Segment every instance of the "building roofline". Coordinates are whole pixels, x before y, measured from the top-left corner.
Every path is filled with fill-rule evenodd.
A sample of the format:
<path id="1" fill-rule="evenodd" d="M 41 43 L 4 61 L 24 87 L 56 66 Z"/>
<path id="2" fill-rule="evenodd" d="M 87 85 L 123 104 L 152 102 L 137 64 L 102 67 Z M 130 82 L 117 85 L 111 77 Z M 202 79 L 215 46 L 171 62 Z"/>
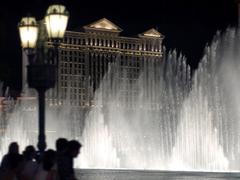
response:
<path id="1" fill-rule="evenodd" d="M 101 18 L 103 19 L 100 19 L 88 25 L 83 26 L 84 29 L 87 30 L 101 31 L 114 32 L 118 33 L 122 32 L 122 29 L 107 19 L 105 18 Z"/>

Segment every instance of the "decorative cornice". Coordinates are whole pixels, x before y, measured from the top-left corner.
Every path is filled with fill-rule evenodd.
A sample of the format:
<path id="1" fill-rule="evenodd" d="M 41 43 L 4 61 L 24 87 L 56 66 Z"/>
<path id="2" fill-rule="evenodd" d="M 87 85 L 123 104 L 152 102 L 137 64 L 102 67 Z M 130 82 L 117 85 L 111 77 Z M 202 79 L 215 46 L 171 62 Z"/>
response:
<path id="1" fill-rule="evenodd" d="M 165 37 L 159 32 L 155 29 L 153 28 L 150 29 L 146 31 L 141 34 L 139 34 L 139 37 L 146 38 L 161 38 L 161 39 Z"/>
<path id="2" fill-rule="evenodd" d="M 119 33 L 123 30 L 116 25 L 107 19 L 105 18 L 103 18 L 90 24 L 83 27 L 86 30 L 93 30 L 97 31 L 100 30 L 100 31 L 115 32 Z"/>

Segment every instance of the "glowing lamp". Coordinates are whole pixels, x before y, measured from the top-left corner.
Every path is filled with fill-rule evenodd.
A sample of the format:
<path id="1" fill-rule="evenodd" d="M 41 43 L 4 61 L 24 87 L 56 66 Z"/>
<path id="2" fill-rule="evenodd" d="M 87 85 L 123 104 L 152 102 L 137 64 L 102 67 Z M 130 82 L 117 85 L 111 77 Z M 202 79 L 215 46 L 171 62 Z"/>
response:
<path id="1" fill-rule="evenodd" d="M 23 17 L 18 25 L 19 32 L 21 41 L 21 44 L 22 48 L 27 49 L 31 49 L 36 47 L 37 38 L 38 34 L 38 28 L 36 20 L 34 17 Z"/>
<path id="2" fill-rule="evenodd" d="M 64 37 L 64 33 L 65 33 L 69 16 L 69 14 L 65 7 L 65 6 L 59 4 L 55 4 L 48 7 L 47 12 L 45 18 L 46 27 L 49 39 L 60 39 Z"/>

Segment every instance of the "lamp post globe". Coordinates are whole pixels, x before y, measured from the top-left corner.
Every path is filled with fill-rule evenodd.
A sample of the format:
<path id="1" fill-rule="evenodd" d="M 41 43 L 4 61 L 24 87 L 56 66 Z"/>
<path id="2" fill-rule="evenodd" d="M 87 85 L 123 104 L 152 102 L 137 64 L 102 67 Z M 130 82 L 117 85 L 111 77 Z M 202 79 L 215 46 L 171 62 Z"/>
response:
<path id="1" fill-rule="evenodd" d="M 27 53 L 28 57 L 29 64 L 27 67 L 27 78 L 28 84 L 30 88 L 35 88 L 38 93 L 38 100 L 39 126 L 38 143 L 37 145 L 41 156 L 45 150 L 46 146 L 45 127 L 45 92 L 50 88 L 54 88 L 57 77 L 57 70 L 58 58 L 57 53 L 46 53 L 49 54 L 53 54 L 54 57 L 46 57 L 45 59 L 44 52 L 41 48 L 36 48 L 37 41 L 43 39 L 40 37 L 38 37 L 39 32 L 38 31 L 38 26 L 37 22 L 34 17 L 23 17 L 18 26 L 21 43 L 23 50 Z M 54 42 L 58 41 L 57 43 L 53 43 L 55 52 L 58 48 L 59 42 L 64 36 L 66 29 L 69 15 L 67 9 L 62 5 L 58 4 L 49 6 L 45 18 L 44 18 L 49 40 Z M 52 51 L 52 48 L 48 47 L 47 48 L 48 51 Z M 52 58 L 56 59 L 56 61 L 52 61 Z M 39 43 L 42 44 L 47 44 L 45 43 Z"/>
<path id="2" fill-rule="evenodd" d="M 23 17 L 18 25 L 19 32 L 21 41 L 21 45 L 23 49 L 34 49 L 36 46 L 37 39 L 38 33 L 38 26 L 35 18 L 30 16 L 28 17 Z"/>
<path id="3" fill-rule="evenodd" d="M 67 10 L 66 11 L 66 7 L 60 4 L 55 4 L 48 7 L 45 17 L 46 29 L 47 29 L 48 37 L 53 40 L 56 39 L 62 39 L 66 30 L 69 14 Z"/>

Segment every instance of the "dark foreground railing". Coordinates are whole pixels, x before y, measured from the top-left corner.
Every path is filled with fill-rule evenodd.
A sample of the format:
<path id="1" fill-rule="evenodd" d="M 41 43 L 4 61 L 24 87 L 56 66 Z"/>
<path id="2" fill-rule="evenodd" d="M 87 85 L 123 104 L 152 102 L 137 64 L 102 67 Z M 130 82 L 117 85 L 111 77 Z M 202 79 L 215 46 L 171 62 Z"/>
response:
<path id="1" fill-rule="evenodd" d="M 119 169 L 121 170 L 111 169 L 83 169 L 79 170 L 76 170 L 76 173 L 79 179 L 84 180 L 235 180 L 240 179 L 240 172 L 197 172 L 175 171 L 165 171 L 143 170 L 125 170 Z"/>

